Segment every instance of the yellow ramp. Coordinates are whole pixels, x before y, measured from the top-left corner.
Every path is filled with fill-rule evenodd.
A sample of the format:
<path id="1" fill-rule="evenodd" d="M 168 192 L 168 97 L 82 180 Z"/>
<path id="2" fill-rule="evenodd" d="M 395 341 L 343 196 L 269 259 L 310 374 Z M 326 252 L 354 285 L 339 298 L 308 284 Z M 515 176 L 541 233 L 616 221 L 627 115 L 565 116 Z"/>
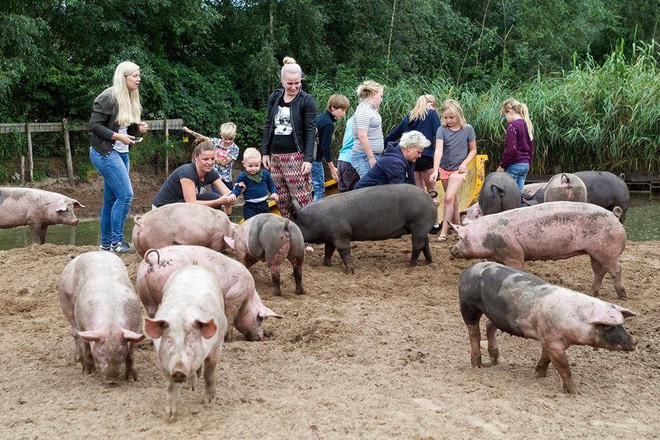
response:
<path id="1" fill-rule="evenodd" d="M 466 180 L 461 187 L 458 194 L 459 198 L 459 207 L 461 211 L 464 210 L 476 201 L 485 177 L 485 163 L 488 159 L 488 156 L 482 154 L 475 157 L 468 166 Z M 444 209 L 442 202 L 444 195 L 444 190 L 440 181 L 437 185 L 438 196 L 441 203 L 438 209 L 438 218 L 441 222 Z M 326 191 L 326 195 L 330 195 L 338 193 L 337 182 L 333 179 L 325 181 Z M 281 215 L 277 207 L 276 202 L 270 200 L 269 205 L 270 212 L 274 214 Z"/>

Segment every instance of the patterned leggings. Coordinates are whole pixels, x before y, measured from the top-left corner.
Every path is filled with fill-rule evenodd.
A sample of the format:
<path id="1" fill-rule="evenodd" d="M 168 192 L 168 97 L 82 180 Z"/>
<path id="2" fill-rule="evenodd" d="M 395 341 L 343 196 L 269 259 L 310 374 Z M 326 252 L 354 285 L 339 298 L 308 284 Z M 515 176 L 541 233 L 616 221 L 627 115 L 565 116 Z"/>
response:
<path id="1" fill-rule="evenodd" d="M 301 171 L 304 155 L 303 153 L 288 153 L 284 154 L 273 154 L 271 159 L 270 172 L 274 181 L 279 196 L 278 207 L 283 217 L 293 219 L 294 208 L 293 210 L 292 200 L 297 200 L 301 207 L 303 207 L 312 201 L 312 188 L 311 175 L 302 176 Z"/>

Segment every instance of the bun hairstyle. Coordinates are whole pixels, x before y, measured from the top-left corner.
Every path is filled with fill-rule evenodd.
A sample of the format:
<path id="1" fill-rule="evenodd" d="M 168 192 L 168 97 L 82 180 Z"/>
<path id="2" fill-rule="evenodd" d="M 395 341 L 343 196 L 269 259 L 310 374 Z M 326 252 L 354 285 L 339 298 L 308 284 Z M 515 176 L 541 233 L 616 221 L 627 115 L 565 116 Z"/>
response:
<path id="1" fill-rule="evenodd" d="M 360 84 L 357 89 L 356 92 L 360 100 L 374 96 L 379 93 L 383 92 L 384 88 L 382 85 L 372 80 L 367 80 Z"/>
<path id="2" fill-rule="evenodd" d="M 192 154 L 192 159 L 193 161 L 203 153 L 201 152 L 210 151 L 215 152 L 215 148 L 212 143 L 209 139 L 204 137 L 200 137 L 195 139 L 192 144 L 194 148 Z"/>
<path id="3" fill-rule="evenodd" d="M 528 107 L 523 103 L 521 103 L 513 98 L 509 98 L 502 103 L 501 108 L 501 114 L 505 114 L 507 111 L 511 110 L 520 115 L 523 119 L 527 127 L 530 140 L 533 140 L 533 127 L 529 113 Z"/>
<path id="4" fill-rule="evenodd" d="M 283 60 L 283 66 L 281 70 L 281 78 L 283 78 L 285 74 L 298 74 L 302 76 L 302 70 L 299 64 L 297 64 L 295 59 L 291 57 L 285 57 Z"/>

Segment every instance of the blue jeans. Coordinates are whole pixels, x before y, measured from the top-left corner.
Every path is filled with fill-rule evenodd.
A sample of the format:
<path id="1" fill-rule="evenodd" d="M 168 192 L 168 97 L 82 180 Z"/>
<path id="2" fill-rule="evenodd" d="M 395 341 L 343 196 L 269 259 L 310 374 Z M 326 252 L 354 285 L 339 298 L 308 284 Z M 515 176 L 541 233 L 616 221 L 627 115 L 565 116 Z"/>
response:
<path id="1" fill-rule="evenodd" d="M 367 158 L 366 154 L 359 152 L 353 152 L 351 159 L 351 164 L 357 172 L 362 179 L 366 173 L 371 169 L 368 158 Z M 380 155 L 373 155 L 377 161 L 380 157 Z"/>
<path id="2" fill-rule="evenodd" d="M 512 176 L 517 183 L 519 187 L 521 194 L 522 194 L 526 176 L 529 171 L 529 164 L 525 163 L 515 163 L 517 164 L 512 164 L 508 166 L 505 172 Z"/>
<path id="3" fill-rule="evenodd" d="M 103 203 L 101 211 L 100 222 L 101 246 L 108 246 L 124 240 L 124 227 L 134 194 L 129 175 L 130 164 L 129 153 L 120 153 L 114 150 L 107 156 L 103 156 L 90 146 L 90 156 L 91 162 L 104 179 Z"/>
<path id="4" fill-rule="evenodd" d="M 312 185 L 314 192 L 314 201 L 320 200 L 324 197 L 325 191 L 325 177 L 323 163 L 314 161 L 312 164 L 311 177 L 312 175 Z"/>

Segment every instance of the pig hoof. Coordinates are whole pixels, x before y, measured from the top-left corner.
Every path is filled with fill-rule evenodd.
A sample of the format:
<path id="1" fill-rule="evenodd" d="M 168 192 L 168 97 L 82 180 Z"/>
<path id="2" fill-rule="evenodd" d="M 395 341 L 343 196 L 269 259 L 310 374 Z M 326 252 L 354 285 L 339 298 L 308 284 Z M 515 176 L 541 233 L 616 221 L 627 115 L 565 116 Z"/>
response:
<path id="1" fill-rule="evenodd" d="M 326 266 L 331 266 L 331 259 L 324 259 L 323 261 L 323 265 Z"/>
<path id="2" fill-rule="evenodd" d="M 298 295 L 304 295 L 305 293 L 304 289 L 302 288 L 298 288 L 300 289 L 296 289 L 295 293 Z"/>
<path id="3" fill-rule="evenodd" d="M 132 369 L 126 371 L 125 377 L 127 381 L 130 381 L 131 379 L 136 382 L 139 381 L 138 375 L 136 371 L 137 370 Z"/>
<path id="4" fill-rule="evenodd" d="M 471 361 L 472 367 L 475 368 L 483 368 L 483 364 L 480 356 L 479 358 L 473 359 Z"/>
<path id="5" fill-rule="evenodd" d="M 211 396 L 206 395 L 203 401 L 204 406 L 206 406 L 211 405 L 214 401 L 215 403 L 215 395 Z"/>
<path id="6" fill-rule="evenodd" d="M 627 294 L 626 294 L 625 290 L 621 290 L 623 291 L 617 292 L 618 299 L 625 299 L 627 298 Z"/>

